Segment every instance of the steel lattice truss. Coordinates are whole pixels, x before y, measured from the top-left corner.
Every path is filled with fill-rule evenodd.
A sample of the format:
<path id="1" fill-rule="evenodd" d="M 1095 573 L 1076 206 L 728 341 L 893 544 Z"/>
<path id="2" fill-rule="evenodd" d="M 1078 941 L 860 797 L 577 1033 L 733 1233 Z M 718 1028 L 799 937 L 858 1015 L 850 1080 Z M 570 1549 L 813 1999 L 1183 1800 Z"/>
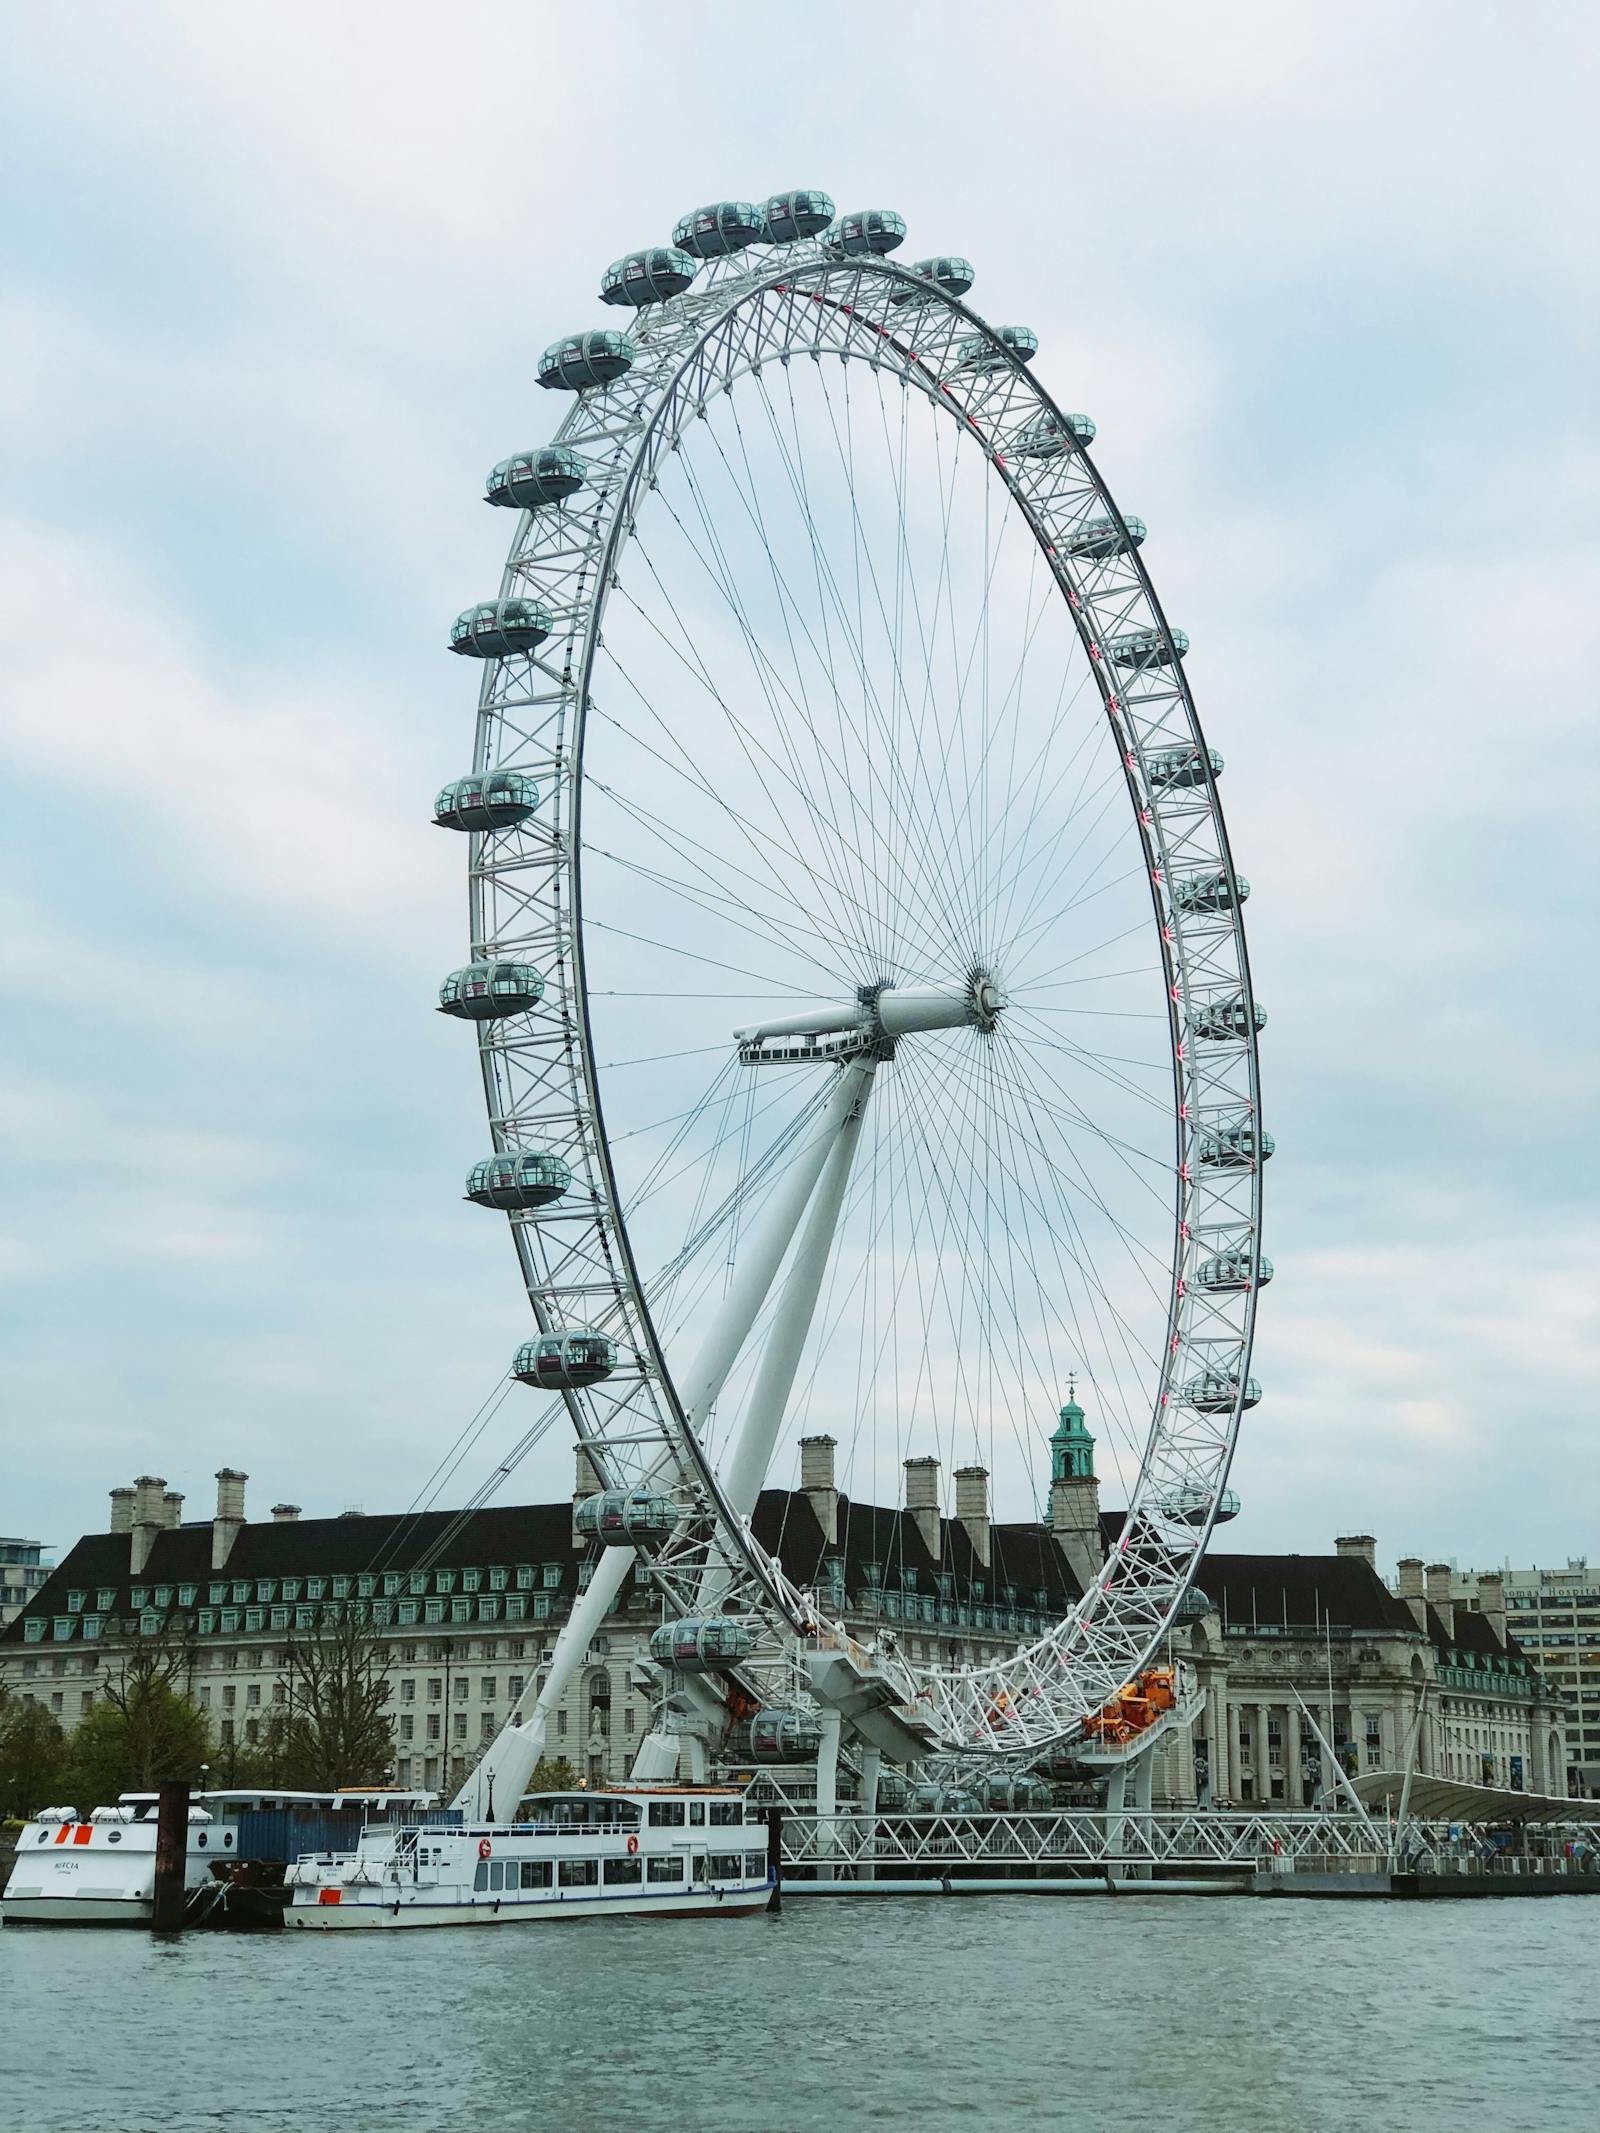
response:
<path id="1" fill-rule="evenodd" d="M 797 1631 L 825 1646 L 848 1641 L 754 1540 L 685 1412 L 627 1229 L 607 1132 L 586 983 L 584 804 L 586 739 L 609 599 L 661 475 L 721 395 L 764 389 L 798 361 L 865 365 L 921 399 L 986 453 L 1067 605 L 1120 760 L 1167 991 L 1176 1190 L 1165 1358 L 1150 1391 L 1150 1425 L 1122 1539 L 1078 1609 L 1007 1662 L 947 1673 L 882 1654 L 862 1655 L 931 1748 L 1015 1756 L 1070 1737 L 1160 1645 L 1209 1534 L 1247 1396 L 1262 1229 L 1256 1022 L 1237 887 L 1212 768 L 1175 641 L 1136 548 L 1112 541 L 1097 555 L 1085 526 L 1125 523 L 1090 456 L 1042 385 L 969 307 L 880 257 L 843 259 L 811 240 L 711 262 L 695 289 L 629 322 L 638 355 L 627 375 L 577 394 L 554 439 L 588 462 L 587 487 L 559 509 L 521 513 L 500 596 L 534 598 L 551 612 L 550 636 L 535 652 L 485 663 L 473 770 L 518 769 L 537 782 L 541 804 L 522 825 L 470 837 L 472 957 L 525 959 L 545 974 L 545 996 L 530 1013 L 478 1025 L 481 1062 L 495 1149 L 554 1151 L 572 1168 L 573 1186 L 557 1204 L 509 1218 L 538 1328 L 591 1327 L 617 1343 L 618 1365 L 608 1379 L 561 1395 L 603 1485 L 664 1490 L 678 1506 L 677 1530 L 649 1564 L 669 1612 L 691 1614 L 714 1575 L 721 1606 L 757 1625 L 755 1647 L 740 1676 L 750 1696 L 792 1702 L 800 1685 Z M 1222 1260 L 1237 1272 L 1227 1286 L 1197 1282 L 1197 1267 Z M 1199 1406 L 1184 1395 L 1197 1384 L 1225 1389 Z M 1228 1027 L 1216 1026 L 1215 1002 L 1233 1003 Z"/>
<path id="2" fill-rule="evenodd" d="M 1086 1810 L 1041 1814 L 987 1814 L 786 1816 L 783 1827 L 785 1864 L 801 1868 L 822 1864 L 868 1878 L 882 1870 L 917 1870 L 933 1878 L 952 1869 L 1089 1868 L 1099 1871 L 1115 1864 L 1255 1868 L 1278 1858 L 1385 1861 L 1371 1826 L 1355 1815 L 1126 1812 L 1109 1818 L 1103 1811 Z M 1448 1826 L 1412 1823 L 1413 1832 L 1443 1850 Z"/>

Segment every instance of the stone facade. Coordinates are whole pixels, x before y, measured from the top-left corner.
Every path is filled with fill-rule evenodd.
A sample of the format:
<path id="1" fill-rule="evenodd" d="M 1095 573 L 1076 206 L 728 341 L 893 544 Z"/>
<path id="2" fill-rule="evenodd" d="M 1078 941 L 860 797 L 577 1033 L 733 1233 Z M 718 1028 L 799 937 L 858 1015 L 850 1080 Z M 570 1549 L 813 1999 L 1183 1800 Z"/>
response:
<path id="1" fill-rule="evenodd" d="M 572 1503 L 309 1521 L 283 1503 L 262 1523 L 247 1518 L 244 1474 L 222 1470 L 213 1519 L 184 1523 L 181 1496 L 152 1475 L 112 1492 L 110 1530 L 81 1539 L 0 1638 L 0 1682 L 47 1705 L 70 1728 L 94 1705 L 105 1670 L 137 1635 L 181 1638 L 187 1685 L 211 1720 L 219 1780 L 236 1752 L 262 1746 L 283 1686 L 285 1644 L 346 1604 L 361 1607 L 384 1636 L 389 1658 L 395 1782 L 433 1790 L 457 1786 L 519 1701 L 530 1704 L 589 1566 L 572 1530 Z M 1154 1792 L 1162 1802 L 1298 1807 L 1318 1802 L 1332 1784 L 1301 1698 L 1347 1768 L 1403 1770 L 1423 1706 L 1416 1758 L 1422 1771 L 1536 1791 L 1565 1790 L 1564 1709 L 1492 1609 L 1453 1603 L 1447 1567 L 1402 1561 L 1397 1592 L 1382 1582 L 1371 1537 L 1349 1536 L 1320 1556 L 1208 1553 L 1197 1578 L 1211 1605 L 1175 1642 L 1194 1659 L 1206 1693 L 1201 1720 L 1159 1751 Z M 1049 1511 L 1044 1523 L 994 1521 L 982 1468 L 959 1470 L 949 1518 L 937 1460 L 909 1459 L 899 1508 L 855 1502 L 836 1486 L 831 1438 L 803 1440 L 799 1490 L 762 1492 L 752 1523 L 760 1542 L 863 1640 L 893 1641 L 910 1659 L 950 1666 L 1002 1657 L 1038 1636 L 1072 1607 L 1121 1530 L 1122 1513 L 1101 1511 L 1084 1412 L 1070 1396 L 1051 1444 Z M 648 1697 L 634 1676 L 660 1608 L 647 1576 L 634 1574 L 573 1678 L 546 1744 L 594 1783 L 623 1779 L 649 1723 Z M 580 1453 L 573 1501 L 594 1490 L 594 1475 Z"/>

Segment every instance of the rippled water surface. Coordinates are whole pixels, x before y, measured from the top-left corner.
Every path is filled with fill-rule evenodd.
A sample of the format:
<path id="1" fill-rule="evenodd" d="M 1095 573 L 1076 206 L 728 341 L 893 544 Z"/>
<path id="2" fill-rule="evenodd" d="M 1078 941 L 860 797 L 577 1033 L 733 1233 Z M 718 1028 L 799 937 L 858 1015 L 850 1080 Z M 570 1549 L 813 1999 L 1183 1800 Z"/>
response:
<path id="1" fill-rule="evenodd" d="M 1420 1904 L 1036 1896 L 972 1899 L 790 1899 L 782 1916 L 318 1937 L 195 1935 L 161 1946 L 139 1931 L 0 1929 L 0 2123 L 11 2133 L 288 2133 L 574 2128 L 581 2133 L 799 2133 L 844 2127 L 1145 2129 L 1168 2133 L 1576 2133 L 1600 2126 L 1600 1898 Z"/>

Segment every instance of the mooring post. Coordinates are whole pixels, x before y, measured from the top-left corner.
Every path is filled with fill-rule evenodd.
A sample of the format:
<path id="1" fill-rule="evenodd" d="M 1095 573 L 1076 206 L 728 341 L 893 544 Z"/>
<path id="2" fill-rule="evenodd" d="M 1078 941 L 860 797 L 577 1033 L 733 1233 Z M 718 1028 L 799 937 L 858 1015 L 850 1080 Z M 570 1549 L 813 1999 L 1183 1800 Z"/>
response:
<path id="1" fill-rule="evenodd" d="M 154 1880 L 152 1925 L 156 1931 L 179 1931 L 183 1928 L 186 1905 L 186 1864 L 190 1791 L 188 1782 L 163 1782 L 159 1788 Z"/>
<path id="2" fill-rule="evenodd" d="M 772 1886 L 769 1910 L 781 1911 L 782 1865 L 782 1810 L 776 1806 L 770 1806 L 766 1812 L 767 1834 L 767 1857 Z"/>

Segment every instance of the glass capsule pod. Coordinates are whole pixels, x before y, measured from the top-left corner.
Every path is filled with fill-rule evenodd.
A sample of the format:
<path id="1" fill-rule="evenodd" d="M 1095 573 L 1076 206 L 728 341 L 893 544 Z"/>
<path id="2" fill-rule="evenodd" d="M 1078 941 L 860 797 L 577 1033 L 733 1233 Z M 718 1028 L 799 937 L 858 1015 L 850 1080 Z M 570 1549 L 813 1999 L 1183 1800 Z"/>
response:
<path id="1" fill-rule="evenodd" d="M 1213 997 L 1196 1003 L 1190 1014 L 1190 1028 L 1197 1037 L 1216 1041 L 1246 1039 L 1252 1025 L 1257 1033 L 1265 1027 L 1268 1018 L 1265 1008 L 1258 1002 L 1247 1003 L 1242 994 Z"/>
<path id="2" fill-rule="evenodd" d="M 1179 1624 L 1187 1624 L 1201 1620 L 1212 1611 L 1212 1604 L 1205 1592 L 1191 1585 L 1185 1592 L 1176 1610 L 1174 1620 Z"/>
<path id="3" fill-rule="evenodd" d="M 1096 426 L 1086 415 L 1068 414 L 1059 418 L 1048 411 L 1025 429 L 1011 446 L 1012 455 L 1021 458 L 1051 458 L 1093 441 Z"/>
<path id="4" fill-rule="evenodd" d="M 925 1782 L 914 1786 L 911 1795 L 911 1812 L 919 1814 L 971 1814 L 983 1812 L 982 1803 L 976 1793 L 963 1787 L 932 1782 Z"/>
<path id="5" fill-rule="evenodd" d="M 1145 760 L 1146 777 L 1152 791 L 1157 793 L 1171 789 L 1198 788 L 1206 784 L 1206 762 L 1214 779 L 1222 774 L 1225 760 L 1215 748 L 1208 748 L 1203 752 L 1191 745 L 1181 745 L 1152 752 Z"/>
<path id="6" fill-rule="evenodd" d="M 1193 1278 L 1197 1288 L 1213 1293 L 1243 1291 L 1252 1285 L 1251 1259 L 1247 1248 L 1215 1253 L 1198 1263 Z M 1254 1281 L 1258 1287 L 1265 1287 L 1273 1277 L 1273 1265 L 1269 1258 L 1262 1254 L 1257 1260 Z"/>
<path id="7" fill-rule="evenodd" d="M 1192 1526 L 1203 1525 L 1211 1499 L 1209 1492 L 1198 1484 L 1188 1483 L 1171 1487 L 1158 1501 L 1157 1508 L 1166 1516 Z"/>
<path id="8" fill-rule="evenodd" d="M 509 1212 L 536 1209 L 557 1202 L 570 1188 L 573 1176 L 567 1163 L 558 1156 L 543 1150 L 507 1150 L 483 1159 L 474 1165 L 466 1180 L 465 1198 L 482 1207 Z"/>
<path id="9" fill-rule="evenodd" d="M 1202 1414 L 1221 1415 L 1231 1413 L 1237 1401 L 1241 1409 L 1248 1410 L 1260 1402 L 1261 1386 L 1252 1376 L 1241 1382 L 1237 1374 L 1207 1369 L 1184 1385 L 1181 1396 L 1184 1403 Z"/>
<path id="10" fill-rule="evenodd" d="M 602 301 L 637 309 L 673 298 L 688 289 L 698 271 L 698 261 L 676 246 L 652 247 L 623 256 L 606 268 L 599 293 Z"/>
<path id="11" fill-rule="evenodd" d="M 774 1765 L 815 1762 L 823 1744 L 820 1718 L 813 1712 L 769 1708 L 758 1713 L 750 1721 L 750 1760 L 756 1764 Z"/>
<path id="12" fill-rule="evenodd" d="M 435 798 L 433 818 L 437 826 L 463 831 L 483 833 L 514 826 L 528 819 L 538 809 L 539 792 L 532 778 L 521 771 L 505 770 L 463 777 L 446 786 Z"/>
<path id="13" fill-rule="evenodd" d="M 823 241 L 829 248 L 845 256 L 883 255 L 898 247 L 905 239 L 907 227 L 903 217 L 893 210 L 872 209 L 837 216 L 827 229 Z"/>
<path id="14" fill-rule="evenodd" d="M 747 201 L 723 201 L 699 208 L 680 218 L 673 231 L 673 245 L 681 251 L 697 259 L 726 256 L 762 241 L 765 235 L 765 223 L 762 209 Z"/>
<path id="15" fill-rule="evenodd" d="M 1128 515 L 1120 521 L 1109 516 L 1087 520 L 1066 537 L 1062 544 L 1074 557 L 1103 560 L 1128 553 L 1144 544 L 1147 530 L 1143 521 Z"/>
<path id="16" fill-rule="evenodd" d="M 771 196 L 764 204 L 762 210 L 763 230 L 766 241 L 776 244 L 787 244 L 818 235 L 830 226 L 836 215 L 834 202 L 826 193 L 814 190 L 800 190 Z"/>
<path id="17" fill-rule="evenodd" d="M 485 500 L 493 505 L 533 510 L 558 502 L 582 489 L 588 470 L 587 462 L 571 448 L 559 445 L 534 448 L 508 457 L 493 468 L 487 478 Z"/>
<path id="18" fill-rule="evenodd" d="M 617 1345 L 603 1334 L 582 1328 L 538 1336 L 520 1346 L 513 1360 L 512 1375 L 525 1384 L 548 1389 L 571 1389 L 599 1382 L 612 1374 L 618 1359 Z"/>
<path id="19" fill-rule="evenodd" d="M 739 1664 L 754 1650 L 754 1633 L 746 1621 L 736 1616 L 688 1617 L 660 1625 L 650 1636 L 651 1657 L 682 1672 L 702 1672 Z"/>
<path id="20" fill-rule="evenodd" d="M 531 965 L 509 960 L 477 962 L 449 974 L 440 987 L 439 1010 L 462 1020 L 487 1021 L 523 1014 L 531 1010 L 542 998 L 546 984 L 541 973 Z"/>
<path id="21" fill-rule="evenodd" d="M 606 1490 L 580 1499 L 573 1512 L 574 1533 L 580 1538 L 612 1546 L 654 1548 L 671 1537 L 679 1518 L 672 1499 L 643 1488 Z"/>
<path id="22" fill-rule="evenodd" d="M 957 255 L 940 255 L 914 262 L 910 269 L 911 273 L 953 297 L 963 295 L 972 287 L 975 276 L 971 262 Z M 914 288 L 896 287 L 890 292 L 890 302 L 897 305 L 912 300 L 918 293 Z"/>
<path id="23" fill-rule="evenodd" d="M 1249 897 L 1250 886 L 1246 877 L 1230 874 L 1226 868 L 1220 867 L 1193 874 L 1176 877 L 1170 885 L 1173 905 L 1183 912 L 1222 914 L 1234 909 Z"/>
<path id="24" fill-rule="evenodd" d="M 911 1796 L 911 1786 L 909 1781 L 900 1771 L 884 1768 L 878 1776 L 876 1805 L 879 1812 L 890 1813 L 902 1812 L 908 1807 Z"/>
<path id="25" fill-rule="evenodd" d="M 998 350 L 989 338 L 981 335 L 964 337 L 955 348 L 955 367 L 960 370 L 984 370 L 1004 363 L 1008 355 L 1020 363 L 1030 362 L 1038 349 L 1038 337 L 1030 328 L 1017 326 L 999 326 L 990 330 L 1001 345 Z M 1061 449 L 1067 448 L 1064 440 Z"/>
<path id="26" fill-rule="evenodd" d="M 1260 1161 L 1269 1160 L 1275 1151 L 1275 1141 L 1269 1132 L 1257 1130 L 1255 1119 L 1247 1116 L 1228 1126 L 1200 1135 L 1199 1154 L 1201 1162 L 1219 1168 L 1249 1169 L 1255 1165 L 1258 1152 Z"/>
<path id="27" fill-rule="evenodd" d="M 1167 665 L 1183 658 L 1190 648 L 1190 640 L 1184 631 L 1172 629 L 1165 633 L 1152 625 L 1112 639 L 1108 647 L 1111 658 L 1120 666 L 1126 668 Z"/>
<path id="28" fill-rule="evenodd" d="M 615 329 L 598 329 L 562 338 L 545 349 L 537 365 L 538 384 L 548 389 L 582 390 L 610 384 L 627 373 L 637 356 L 637 346 L 627 334 Z"/>
<path id="29" fill-rule="evenodd" d="M 483 603 L 460 613 L 450 630 L 450 649 L 457 654 L 482 658 L 500 658 L 533 651 L 550 636 L 554 616 L 540 601 L 524 598 L 507 598 Z"/>
<path id="30" fill-rule="evenodd" d="M 1033 1773 L 1001 1773 L 989 1773 L 976 1781 L 973 1791 L 983 1810 L 997 1813 L 1034 1812 L 1049 1809 L 1053 1804 L 1053 1789 L 1047 1780 Z"/>

